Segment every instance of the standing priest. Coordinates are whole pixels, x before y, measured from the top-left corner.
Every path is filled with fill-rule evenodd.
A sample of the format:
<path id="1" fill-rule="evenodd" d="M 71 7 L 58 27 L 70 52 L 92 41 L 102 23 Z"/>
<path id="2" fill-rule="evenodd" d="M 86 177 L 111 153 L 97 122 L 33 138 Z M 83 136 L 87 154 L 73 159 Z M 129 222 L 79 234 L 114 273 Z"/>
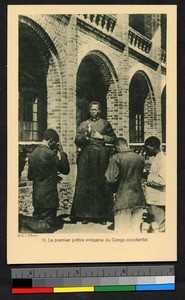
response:
<path id="1" fill-rule="evenodd" d="M 105 144 L 114 144 L 116 137 L 111 125 L 107 120 L 100 118 L 101 106 L 99 102 L 94 101 L 90 103 L 89 108 L 90 118 L 79 125 L 75 140 L 76 145 L 81 148 L 78 160 L 76 185 L 72 207 L 71 212 L 71 219 L 74 221 L 81 221 L 84 225 L 91 221 L 92 222 L 98 222 L 105 225 L 107 221 L 112 221 L 113 215 L 113 198 L 112 194 L 106 185 L 105 173 L 108 165 L 109 157 L 109 148 Z"/>

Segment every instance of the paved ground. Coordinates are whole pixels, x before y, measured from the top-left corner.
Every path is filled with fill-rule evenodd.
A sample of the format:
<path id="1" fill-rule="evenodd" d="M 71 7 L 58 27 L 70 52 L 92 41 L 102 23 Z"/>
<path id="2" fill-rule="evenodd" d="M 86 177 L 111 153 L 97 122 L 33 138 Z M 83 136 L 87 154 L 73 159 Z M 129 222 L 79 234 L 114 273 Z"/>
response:
<path id="1" fill-rule="evenodd" d="M 66 223 L 64 223 L 64 225 L 62 229 L 56 231 L 55 233 L 59 234 L 60 233 L 96 233 L 109 233 L 112 231 L 107 228 L 108 227 L 113 223 L 107 222 L 107 224 L 105 225 L 101 225 L 103 224 L 89 222 L 88 224 L 83 224 L 80 222 L 75 223 L 77 224 L 72 224 L 68 222 Z M 67 217 L 66 220 L 64 217 L 64 220 L 68 221 Z"/>
<path id="2" fill-rule="evenodd" d="M 83 224 L 80 222 L 75 223 L 77 224 L 71 224 L 68 216 L 64 217 L 64 215 L 63 214 L 63 219 L 65 222 L 62 229 L 57 231 L 57 233 L 63 232 L 64 233 L 68 232 L 77 233 L 106 233 L 112 231 L 113 231 L 113 224 L 109 222 L 108 221 L 106 225 L 103 225 L 99 223 L 93 223 L 91 222 L 87 224 Z M 128 215 L 121 215 L 118 219 L 116 216 L 116 227 L 117 231 L 122 232 L 131 232 L 140 233 L 140 226 L 142 222 L 143 213 L 146 213 L 146 209 L 141 208 L 137 210 L 132 214 L 132 217 Z M 123 217 L 124 219 L 124 226 L 123 223 Z"/>
<path id="3" fill-rule="evenodd" d="M 110 226 L 113 227 L 113 224 L 109 222 L 108 221 L 106 225 L 103 225 L 99 223 L 94 223 L 90 222 L 87 224 L 83 224 L 80 222 L 75 223 L 75 224 L 70 222 L 70 217 L 65 215 L 61 215 L 57 218 L 60 225 L 61 223 L 61 229 L 58 230 L 54 232 L 55 234 L 70 233 L 109 233 L 114 231 L 107 228 Z M 30 225 L 31 223 L 31 228 L 35 227 L 35 223 L 31 221 L 34 219 L 30 216 L 25 216 L 21 215 L 20 227 L 19 229 L 20 233 L 27 233 L 34 232 L 29 229 L 28 224 Z M 25 226 L 25 219 L 27 224 L 25 228 Z"/>
<path id="4" fill-rule="evenodd" d="M 61 214 L 61 211 L 58 212 L 57 221 L 58 225 L 59 223 L 60 229 L 54 232 L 57 234 L 61 233 L 109 233 L 114 232 L 112 223 L 108 222 L 104 225 L 97 223 L 90 222 L 87 224 L 82 224 L 82 222 L 72 223 L 70 219 L 69 214 Z M 139 209 L 134 212 L 134 213 L 131 218 L 126 215 L 121 215 L 118 220 L 117 216 L 116 219 L 116 231 L 119 232 L 127 232 L 127 233 L 133 230 L 136 233 L 140 233 L 140 225 L 142 222 L 142 218 L 143 214 L 145 211 L 145 209 Z M 19 228 L 21 233 L 36 232 L 33 228 L 38 228 L 38 221 L 35 221 L 31 216 L 27 216 L 23 215 L 19 215 L 20 228 Z M 123 227 L 123 217 L 125 222 Z M 43 226 L 40 222 L 39 226 Z M 29 231 L 28 228 L 32 230 L 34 231 Z M 44 227 L 45 229 L 45 224 Z"/>

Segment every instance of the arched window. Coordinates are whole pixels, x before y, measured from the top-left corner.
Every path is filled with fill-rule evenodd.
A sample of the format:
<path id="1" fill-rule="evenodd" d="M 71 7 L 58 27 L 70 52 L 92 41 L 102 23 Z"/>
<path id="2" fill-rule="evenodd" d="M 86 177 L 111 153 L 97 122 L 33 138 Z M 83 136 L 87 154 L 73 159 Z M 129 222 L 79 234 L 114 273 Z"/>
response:
<path id="1" fill-rule="evenodd" d="M 42 139 L 43 132 L 46 128 L 46 111 L 47 107 L 46 106 L 47 102 L 43 94 L 43 90 L 39 92 L 39 91 L 34 80 L 30 75 L 26 74 L 22 74 L 19 78 L 19 84 L 20 82 L 19 89 L 19 141 L 38 141 Z"/>
<path id="2" fill-rule="evenodd" d="M 150 134 L 149 130 L 149 126 L 153 131 L 153 94 L 150 86 L 149 85 L 147 77 L 145 73 L 141 71 L 137 71 L 134 75 L 131 80 L 129 88 L 129 131 L 130 143 L 144 143 L 145 134 L 146 132 Z"/>
<path id="3" fill-rule="evenodd" d="M 19 27 L 19 141 L 38 141 L 42 140 L 42 136 L 44 131 L 47 127 L 47 84 L 46 82 L 49 63 L 50 53 L 47 49 L 37 32 L 29 26 L 25 24 L 20 22 Z"/>

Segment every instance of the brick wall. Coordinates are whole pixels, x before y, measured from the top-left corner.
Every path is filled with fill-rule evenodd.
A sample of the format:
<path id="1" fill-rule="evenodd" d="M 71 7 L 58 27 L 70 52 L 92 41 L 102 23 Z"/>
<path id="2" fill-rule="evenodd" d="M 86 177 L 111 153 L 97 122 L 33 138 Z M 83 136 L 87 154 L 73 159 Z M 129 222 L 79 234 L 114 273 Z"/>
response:
<path id="1" fill-rule="evenodd" d="M 129 139 L 129 87 L 131 80 L 136 72 L 140 71 L 146 79 L 148 84 L 149 90 L 144 106 L 145 118 L 145 138 L 155 134 L 161 138 L 161 97 L 162 91 L 166 83 L 165 74 L 161 74 L 161 65 L 160 60 L 161 54 L 160 15 L 146 16 L 146 33 L 151 36 L 153 43 L 151 51 L 147 56 L 147 58 L 159 64 L 157 69 L 146 64 L 142 63 L 140 59 L 134 58 L 129 54 L 128 29 L 128 15 L 118 16 L 117 23 L 114 33 L 110 35 L 114 41 L 120 42 L 124 44 L 124 50 L 122 51 L 111 43 L 106 41 L 107 33 L 103 41 L 100 36 L 95 36 L 94 31 L 89 31 L 77 25 L 77 17 L 73 14 L 70 19 L 69 16 L 62 16 L 55 18 L 49 15 L 29 15 L 29 24 L 30 28 L 34 20 L 34 29 L 48 48 L 51 54 L 47 77 L 47 124 L 59 132 L 64 149 L 68 154 L 71 166 L 71 171 L 68 176 L 64 176 L 63 185 L 67 187 L 69 199 L 72 199 L 76 175 L 76 147 L 74 144 L 74 139 L 76 131 L 76 89 L 77 73 L 81 63 L 85 57 L 91 57 L 98 66 L 103 79 L 108 88 L 107 95 L 107 117 L 110 121 L 117 135 Z M 20 197 L 24 196 L 23 188 L 20 192 Z M 61 196 L 63 200 L 66 197 Z"/>
<path id="2" fill-rule="evenodd" d="M 152 91 L 148 97 L 153 98 L 153 108 L 151 107 L 152 101 L 148 102 L 144 110 L 148 109 L 149 115 L 145 117 L 146 122 L 150 119 L 149 123 L 146 123 L 146 136 L 151 134 L 152 125 L 150 115 L 152 111 L 153 117 L 153 134 L 161 135 L 161 112 L 160 105 L 162 89 L 162 84 L 164 87 L 164 77 L 161 73 L 160 66 L 154 70 L 129 56 L 128 31 L 128 15 L 124 15 L 124 19 L 120 14 L 117 18 L 117 24 L 115 28 L 115 37 L 125 45 L 124 51 L 119 51 L 110 46 L 98 39 L 92 34 L 78 27 L 77 26 L 76 16 L 74 15 L 68 20 L 61 16 L 60 20 L 48 15 L 33 15 L 29 17 L 43 28 L 53 43 L 56 49 L 56 53 L 50 58 L 49 67 L 47 78 L 48 106 L 48 114 L 47 118 L 48 122 L 48 127 L 53 127 L 59 132 L 63 145 L 68 152 L 71 163 L 75 164 L 76 158 L 76 149 L 73 142 L 76 130 L 76 87 L 77 71 L 83 58 L 87 56 L 93 56 L 94 61 L 99 67 L 104 81 L 109 83 L 107 95 L 107 115 L 118 135 L 128 138 L 129 114 L 129 84 L 134 73 L 140 70 L 146 73 L 151 83 Z M 151 37 L 154 42 L 149 57 L 160 63 L 160 47 L 161 43 L 160 26 L 160 15 L 146 15 L 145 20 L 146 34 Z"/>
<path id="3" fill-rule="evenodd" d="M 97 65 L 99 66 L 104 82 L 109 84 L 107 95 L 107 113 L 108 119 L 111 123 L 117 134 L 118 132 L 118 102 L 120 97 L 119 94 L 118 77 L 119 79 L 119 71 L 118 67 L 121 62 L 121 56 L 119 52 L 107 46 L 103 43 L 101 41 L 97 40 L 92 36 L 90 36 L 86 33 L 85 33 L 78 29 L 77 34 L 77 51 L 78 67 L 80 67 L 80 64 L 83 59 L 88 56 L 92 58 Z M 120 94 L 122 97 L 122 93 L 120 90 Z"/>

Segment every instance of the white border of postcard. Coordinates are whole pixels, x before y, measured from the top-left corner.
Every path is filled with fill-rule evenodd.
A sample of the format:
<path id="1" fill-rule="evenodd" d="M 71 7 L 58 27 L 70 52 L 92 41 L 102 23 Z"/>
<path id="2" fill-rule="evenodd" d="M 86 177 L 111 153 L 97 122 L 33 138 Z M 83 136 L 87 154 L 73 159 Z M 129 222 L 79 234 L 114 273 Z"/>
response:
<path id="1" fill-rule="evenodd" d="M 135 262 L 158 261 L 175 261 L 177 258 L 177 164 L 176 160 L 177 152 L 177 116 L 176 112 L 177 106 L 177 73 L 176 69 L 177 63 L 177 24 L 176 5 L 105 5 L 92 5 L 88 6 L 80 5 L 49 5 L 10 5 L 8 8 L 8 199 L 7 197 L 8 205 L 7 258 L 9 264 L 17 263 L 21 264 L 28 263 L 70 263 L 93 262 Z M 167 14 L 167 52 L 168 56 L 167 60 L 168 64 L 167 73 L 167 155 L 167 191 L 166 232 L 161 234 L 131 234 L 124 236 L 118 235 L 111 231 L 106 234 L 58 234 L 19 234 L 18 231 L 18 136 L 18 15 L 23 14 L 62 14 L 101 13 L 116 14 L 151 13 Z M 105 242 L 86 242 L 87 237 L 89 239 L 103 239 Z M 80 242 L 77 239 L 85 240 Z M 143 239 L 143 241 L 138 241 L 138 239 Z"/>

